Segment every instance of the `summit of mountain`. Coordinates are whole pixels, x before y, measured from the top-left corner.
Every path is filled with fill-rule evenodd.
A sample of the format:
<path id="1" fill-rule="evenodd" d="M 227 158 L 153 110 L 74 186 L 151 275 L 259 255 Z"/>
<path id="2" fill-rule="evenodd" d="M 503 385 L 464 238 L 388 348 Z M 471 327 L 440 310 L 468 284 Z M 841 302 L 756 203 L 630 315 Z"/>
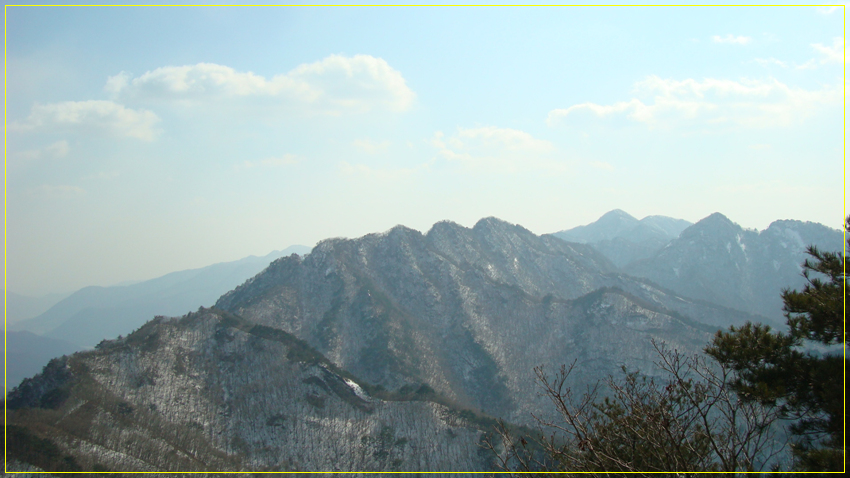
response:
<path id="1" fill-rule="evenodd" d="M 718 327 L 757 318 L 677 296 L 650 283 L 618 273 L 614 265 L 589 245 L 566 242 L 551 236 L 538 236 L 524 228 L 495 218 L 485 218 L 470 229 L 451 222 L 438 222 L 425 234 L 403 227 L 354 239 L 333 239 L 320 242 L 309 255 L 280 258 L 254 278 L 221 297 L 215 306 L 253 322 L 286 331 L 309 343 L 336 364 L 366 381 L 390 390 L 425 384 L 462 406 L 523 422 L 529 418 L 528 411 L 542 411 L 544 403 L 526 395 L 534 386 L 532 368 L 542 363 L 563 363 L 579 356 L 589 358 L 584 371 L 575 376 L 581 380 L 616 372 L 623 363 L 646 369 L 652 362 L 651 338 L 677 343 L 687 350 L 698 351 Z M 598 303 L 587 299 L 602 290 Z M 577 340 L 578 336 L 597 337 L 593 340 Z"/>
<path id="2" fill-rule="evenodd" d="M 618 208 L 605 214 L 593 223 L 554 233 L 551 235 L 566 241 L 584 243 L 588 244 L 601 253 L 618 267 L 622 267 L 635 261 L 649 257 L 675 238 L 684 230 L 692 224 L 688 221 L 659 215 L 648 216 L 639 220 Z"/>
<path id="3" fill-rule="evenodd" d="M 606 240 L 610 240 L 628 231 L 638 225 L 639 221 L 635 218 L 624 211 L 619 209 L 615 209 L 604 214 L 596 221 L 589 224 L 580 226 L 554 233 L 553 235 L 567 241 L 582 243 L 592 243 Z"/>
<path id="4" fill-rule="evenodd" d="M 841 250 L 843 245 L 843 232 L 816 223 L 791 220 L 776 221 L 762 231 L 743 228 L 720 213 L 714 213 L 688 228 L 652 256 L 629 264 L 623 269 L 626 273 L 645 278 L 685 296 L 701 299 L 736 309 L 764 316 L 778 322 L 783 322 L 780 291 L 787 288 L 798 289 L 804 285 L 804 279 L 801 275 L 801 264 L 808 258 L 805 252 L 808 245 L 815 245 L 827 251 Z"/>

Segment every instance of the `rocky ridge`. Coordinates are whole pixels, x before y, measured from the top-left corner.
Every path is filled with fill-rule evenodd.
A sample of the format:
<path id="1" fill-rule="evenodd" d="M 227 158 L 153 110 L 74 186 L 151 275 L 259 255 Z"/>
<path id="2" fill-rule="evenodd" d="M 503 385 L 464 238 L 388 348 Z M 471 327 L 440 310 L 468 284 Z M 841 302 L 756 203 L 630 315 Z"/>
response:
<path id="1" fill-rule="evenodd" d="M 156 472 L 161 471 L 467 471 L 489 469 L 489 458 L 478 445 L 482 432 L 469 420 L 476 416 L 428 400 L 389 401 L 371 397 L 358 384 L 355 377 L 338 368 L 301 341 L 281 331 L 252 324 L 225 312 L 205 309 L 179 319 L 158 318 L 124 339 L 105 342 L 96 350 L 53 361 L 38 378 L 28 379 L 10 395 L 6 405 L 14 411 L 6 425 L 27 427 L 49 438 L 82 469 Z"/>

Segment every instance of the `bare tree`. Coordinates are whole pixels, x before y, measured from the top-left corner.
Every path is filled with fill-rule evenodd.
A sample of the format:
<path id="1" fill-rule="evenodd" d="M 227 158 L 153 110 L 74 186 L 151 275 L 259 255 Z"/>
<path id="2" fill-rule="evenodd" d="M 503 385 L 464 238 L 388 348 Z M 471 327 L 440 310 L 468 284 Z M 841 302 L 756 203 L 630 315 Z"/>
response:
<path id="1" fill-rule="evenodd" d="M 730 369 L 697 355 L 687 356 L 653 341 L 663 378 L 658 380 L 624 370 L 625 376 L 619 379 L 612 376 L 588 388 L 583 395 L 577 397 L 565 383 L 576 365 L 564 366 L 552 378 L 545 374 L 543 367 L 535 368 L 538 384 L 556 408 L 556 419 L 545 419 L 535 415 L 540 431 L 538 437 L 518 436 L 501 421 L 497 429 L 497 438 L 488 440 L 484 445 L 495 453 L 500 468 L 521 475 L 528 472 L 580 472 L 603 476 L 620 473 L 667 473 L 678 476 L 699 472 L 727 473 L 761 471 L 767 467 L 785 445 L 777 437 L 773 425 L 780 415 L 777 407 L 739 399 L 729 386 L 735 377 Z"/>

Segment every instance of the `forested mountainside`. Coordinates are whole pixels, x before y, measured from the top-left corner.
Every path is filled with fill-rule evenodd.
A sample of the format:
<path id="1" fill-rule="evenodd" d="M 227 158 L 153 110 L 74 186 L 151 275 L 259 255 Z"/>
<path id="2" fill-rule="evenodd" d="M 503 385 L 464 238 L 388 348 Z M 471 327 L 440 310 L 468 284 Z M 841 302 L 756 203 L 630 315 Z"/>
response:
<path id="1" fill-rule="evenodd" d="M 654 283 L 684 296 L 763 316 L 774 324 L 784 322 L 780 290 L 802 288 L 801 264 L 807 259 L 806 247 L 814 245 L 825 251 L 840 251 L 843 247 L 843 231 L 815 223 L 793 220 L 777 220 L 762 231 L 744 229 L 719 213 L 715 213 L 693 224 L 683 220 L 662 216 L 648 216 L 639 220 L 620 210 L 612 210 L 592 223 L 551 234 L 566 241 L 587 244 L 610 260 L 620 271 L 633 276 L 647 278 Z"/>
<path id="2" fill-rule="evenodd" d="M 338 368 L 306 344 L 285 332 L 252 324 L 224 312 L 205 309 L 178 319 L 157 318 L 124 339 L 104 342 L 98 349 L 55 360 L 37 378 L 27 380 L 9 396 L 7 425 L 13 442 L 6 445 L 15 459 L 20 443 L 39 443 L 34 437 L 51 440 L 59 452 L 53 459 L 30 448 L 30 462 L 48 469 L 132 471 L 415 471 L 420 470 L 465 471 L 489 469 L 491 458 L 478 445 L 485 422 L 475 424 L 476 416 L 435 402 L 415 400 L 434 392 L 415 390 L 389 401 L 370 397 L 350 374 Z"/>
<path id="3" fill-rule="evenodd" d="M 39 443 L 54 451 L 49 456 L 19 456 L 20 460 L 49 470 L 222 471 L 302 470 L 323 471 L 491 471 L 493 459 L 478 445 L 497 417 L 519 425 L 533 425 L 532 413 L 544 417 L 553 411 L 547 398 L 538 394 L 533 367 L 577 363 L 569 382 L 580 389 L 624 368 L 655 375 L 653 338 L 687 354 L 699 353 L 718 329 L 766 318 L 674 292 L 647 279 L 626 275 L 592 245 L 571 243 L 489 217 L 468 228 L 447 221 L 436 224 L 425 234 L 402 226 L 360 238 L 322 240 L 309 255 L 284 257 L 218 300 L 214 307 L 178 318 L 156 318 L 125 338 L 102 342 L 96 349 L 54 361 L 38 376 L 27 380 L 8 396 L 12 443 Z M 701 236 L 687 234 L 703 220 L 669 244 L 690 237 L 695 245 Z"/>
<path id="4" fill-rule="evenodd" d="M 787 288 L 800 289 L 805 281 L 801 274 L 801 264 L 807 259 L 806 248 L 810 245 L 817 245 L 822 251 L 843 251 L 843 232 L 816 223 L 791 220 L 776 221 L 763 231 L 745 230 L 720 213 L 715 213 L 692 225 L 651 257 L 628 265 L 622 270 L 629 274 L 645 278 L 685 296 L 705 300 L 731 308 L 765 316 L 775 321 L 782 321 L 782 303 L 780 291 Z"/>
<path id="5" fill-rule="evenodd" d="M 303 259 L 297 256 L 280 259 L 250 281 L 222 297 L 215 305 L 251 321 L 287 331 L 306 341 L 339 366 L 370 382 L 390 390 L 425 384 L 462 405 L 525 424 L 531 420 L 530 411 L 539 413 L 549 405 L 534 393 L 533 367 L 542 364 L 556 365 L 578 359 L 583 365 L 575 380 L 586 380 L 618 372 L 622 365 L 649 371 L 654 354 L 649 340 L 658 338 L 690 352 L 699 351 L 716 329 L 705 323 L 723 326 L 755 317 L 677 297 L 645 282 L 615 273 L 612 264 L 589 246 L 567 243 L 551 236 L 538 236 L 521 227 L 488 217 L 469 229 L 450 222 L 438 223 L 426 234 L 402 227 L 352 240 L 336 239 L 321 242 Z"/>

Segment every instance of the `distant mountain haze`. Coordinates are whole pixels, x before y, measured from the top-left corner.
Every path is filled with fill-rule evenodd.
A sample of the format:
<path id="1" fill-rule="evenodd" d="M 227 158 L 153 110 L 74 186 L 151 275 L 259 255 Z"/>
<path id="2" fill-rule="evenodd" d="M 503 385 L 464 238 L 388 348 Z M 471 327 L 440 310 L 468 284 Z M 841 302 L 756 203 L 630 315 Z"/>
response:
<path id="1" fill-rule="evenodd" d="M 51 307 L 70 294 L 50 294 L 38 297 L 33 297 L 6 291 L 6 324 L 9 325 L 25 320 L 33 318 L 47 311 Z"/>
<path id="2" fill-rule="evenodd" d="M 304 246 L 293 246 L 281 251 L 275 251 L 263 257 L 252 256 L 236 261 L 216 264 L 202 268 L 170 273 L 161 277 L 124 286 L 100 287 L 94 286 L 81 289 L 61 301 L 39 316 L 12 325 L 12 330 L 26 331 L 71 342 L 81 347 L 92 347 L 105 338 L 112 338 L 131 332 L 156 315 L 179 316 L 203 306 L 210 306 L 223 294 L 256 274 L 276 258 L 294 253 L 307 254 L 311 248 Z"/>
<path id="3" fill-rule="evenodd" d="M 645 278 L 686 296 L 705 300 L 739 310 L 761 315 L 782 322 L 782 304 L 780 293 L 785 288 L 800 289 L 805 281 L 801 274 L 801 265 L 809 256 L 805 253 L 807 245 L 815 245 L 825 251 L 843 251 L 843 232 L 820 224 L 793 220 L 781 220 L 771 223 L 769 227 L 761 232 L 742 228 L 720 213 L 714 213 L 685 230 L 652 256 L 629 264 L 623 268 L 625 273 Z"/>
<path id="4" fill-rule="evenodd" d="M 6 390 L 10 391 L 19 384 L 24 378 L 31 377 L 40 372 L 50 359 L 64 355 L 71 354 L 80 350 L 78 346 L 65 341 L 51 338 L 42 337 L 26 331 L 22 332 L 6 331 L 6 379 Z"/>
<path id="5" fill-rule="evenodd" d="M 592 245 L 597 250 L 601 252 L 619 268 L 632 262 L 649 257 L 691 225 L 689 221 L 662 216 L 649 216 L 638 220 L 622 210 L 616 209 L 605 214 L 593 223 L 554 233 L 552 235 L 564 240 Z"/>

